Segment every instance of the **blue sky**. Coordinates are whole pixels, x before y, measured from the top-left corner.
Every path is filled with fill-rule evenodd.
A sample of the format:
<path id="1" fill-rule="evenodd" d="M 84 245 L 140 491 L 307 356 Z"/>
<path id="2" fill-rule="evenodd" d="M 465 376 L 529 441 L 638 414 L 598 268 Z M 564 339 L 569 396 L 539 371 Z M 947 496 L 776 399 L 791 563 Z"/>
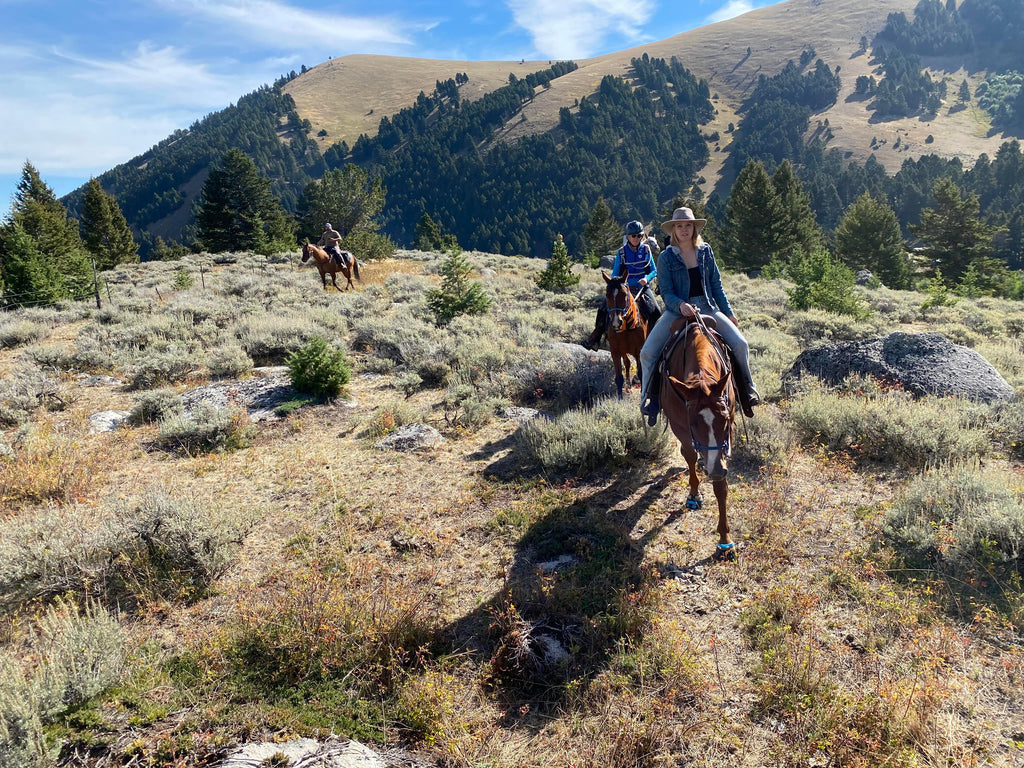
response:
<path id="1" fill-rule="evenodd" d="M 0 0 L 0 207 L 0 218 L 6 215 L 25 161 L 30 161 L 58 197 L 150 148 L 169 134 L 233 103 L 237 98 L 292 71 L 353 52 L 457 60 L 582 59 L 620 50 L 732 17 L 779 0 L 773 0 L 653 0 L 376 0 L 372 3 L 311 0 Z"/>

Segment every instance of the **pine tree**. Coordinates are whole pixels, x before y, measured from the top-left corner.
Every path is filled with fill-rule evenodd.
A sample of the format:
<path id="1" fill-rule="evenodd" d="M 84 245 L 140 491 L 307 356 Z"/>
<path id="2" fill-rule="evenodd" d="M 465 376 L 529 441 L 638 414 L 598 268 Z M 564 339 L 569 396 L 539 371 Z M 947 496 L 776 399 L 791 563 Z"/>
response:
<path id="1" fill-rule="evenodd" d="M 732 256 L 732 262 L 744 269 L 760 269 L 767 265 L 776 253 L 775 223 L 782 218 L 782 207 L 772 182 L 761 162 L 752 160 L 741 171 L 731 191 L 726 208 L 726 242 Z"/>
<path id="2" fill-rule="evenodd" d="M 947 279 L 955 283 L 960 279 L 972 261 L 990 255 L 993 231 L 980 220 L 978 197 L 970 192 L 965 197 L 952 179 L 943 176 L 935 185 L 932 191 L 936 204 L 935 208 L 922 211 L 919 224 L 910 228 L 924 243 L 924 253 L 932 264 L 940 265 Z"/>
<path id="3" fill-rule="evenodd" d="M 845 212 L 835 232 L 835 244 L 837 256 L 853 270 L 868 269 L 888 287 L 899 289 L 909 288 L 912 275 L 912 265 L 907 254 L 898 220 L 894 212 L 886 203 L 878 201 L 868 192 L 864 192 Z"/>
<path id="4" fill-rule="evenodd" d="M 815 251 L 822 247 L 824 239 L 811 206 L 810 199 L 797 178 L 789 161 L 784 159 L 771 179 L 780 204 L 780 215 L 773 228 L 776 252 L 781 256 L 788 256 L 797 247 L 808 253 Z"/>
<path id="5" fill-rule="evenodd" d="M 27 304 L 51 303 L 61 298 L 83 298 L 91 290 L 92 274 L 90 260 L 80 238 L 78 222 L 68 217 L 67 211 L 30 163 L 26 162 L 16 192 L 9 217 L 0 228 L 0 271 L 4 276 L 6 303 Z"/>
<path id="6" fill-rule="evenodd" d="M 212 170 L 203 188 L 202 201 L 196 220 L 201 246 L 211 252 L 234 251 L 248 251 L 265 254 L 287 250 L 295 245 L 291 226 L 279 202 L 270 192 L 270 181 L 260 176 L 253 161 L 237 148 L 226 152 L 220 165 Z"/>
<path id="7" fill-rule="evenodd" d="M 456 237 L 452 234 L 444 233 L 441 227 L 430 217 L 428 213 L 424 212 L 416 227 L 413 247 L 419 250 L 428 251 L 447 251 L 459 246 Z"/>
<path id="8" fill-rule="evenodd" d="M 297 212 L 300 238 L 316 241 L 329 221 L 342 236 L 342 247 L 352 251 L 362 258 L 380 258 L 388 256 L 394 251 L 394 244 L 380 232 L 379 217 L 385 205 L 386 189 L 379 177 L 370 178 L 365 170 L 354 164 L 347 164 L 342 168 L 325 172 L 323 178 L 307 184 L 299 201 Z"/>
<path id="9" fill-rule="evenodd" d="M 610 208 L 601 195 L 593 206 L 590 218 L 583 231 L 584 240 L 588 248 L 598 257 L 617 251 L 622 241 L 622 233 L 621 229 L 614 220 Z"/>
<path id="10" fill-rule="evenodd" d="M 479 282 L 470 281 L 469 276 L 472 271 L 472 267 L 458 248 L 453 248 L 448 254 L 439 270 L 442 280 L 440 288 L 427 292 L 427 306 L 433 313 L 438 324 L 445 325 L 457 316 L 465 314 L 475 315 L 485 313 L 489 309 L 490 301 Z"/>
<path id="11" fill-rule="evenodd" d="M 539 288 L 557 293 L 565 293 L 578 284 L 580 279 L 579 275 L 571 274 L 572 263 L 569 257 L 567 247 L 563 241 L 562 236 L 558 235 L 553 244 L 552 255 L 545 269 L 536 277 L 536 282 Z"/>
<path id="12" fill-rule="evenodd" d="M 106 270 L 123 263 L 135 263 L 139 261 L 139 248 L 115 199 L 104 191 L 97 180 L 94 178 L 89 181 L 84 195 L 81 226 L 84 245 L 95 259 L 97 269 Z"/>

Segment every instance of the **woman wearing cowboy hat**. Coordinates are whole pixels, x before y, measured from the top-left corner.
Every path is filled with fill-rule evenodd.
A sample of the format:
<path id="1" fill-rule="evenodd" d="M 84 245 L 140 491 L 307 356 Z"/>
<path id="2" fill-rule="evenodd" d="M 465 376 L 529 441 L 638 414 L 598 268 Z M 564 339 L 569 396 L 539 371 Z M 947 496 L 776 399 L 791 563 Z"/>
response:
<path id="1" fill-rule="evenodd" d="M 682 207 L 675 210 L 671 219 L 662 224 L 662 230 L 670 236 L 670 243 L 660 254 L 657 264 L 661 294 L 666 306 L 665 312 L 649 334 L 640 354 L 642 373 L 641 408 L 652 426 L 660 409 L 658 391 L 650 392 L 651 376 L 663 348 L 670 336 L 670 325 L 679 317 L 694 318 L 698 309 L 703 315 L 715 317 L 718 332 L 732 350 L 738 364 L 739 384 L 745 391 L 739 399 L 747 417 L 754 416 L 751 407 L 760 403 L 760 397 L 754 385 L 749 366 L 749 347 L 741 332 L 723 288 L 720 273 L 710 245 L 699 235 L 707 219 L 697 219 L 690 208 Z"/>

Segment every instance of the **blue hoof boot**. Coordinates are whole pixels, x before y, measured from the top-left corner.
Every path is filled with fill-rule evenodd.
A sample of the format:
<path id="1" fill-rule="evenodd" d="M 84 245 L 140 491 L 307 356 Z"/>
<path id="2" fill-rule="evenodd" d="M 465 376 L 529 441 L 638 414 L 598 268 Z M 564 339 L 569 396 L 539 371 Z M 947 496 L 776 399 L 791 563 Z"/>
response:
<path id="1" fill-rule="evenodd" d="M 716 545 L 716 549 L 713 558 L 716 561 L 734 561 L 737 557 L 737 548 L 735 542 L 730 542 L 732 543 L 724 544 L 720 543 Z"/>
<path id="2" fill-rule="evenodd" d="M 703 495 L 699 494 L 691 494 L 687 499 L 685 505 L 688 510 L 700 510 L 703 506 Z"/>

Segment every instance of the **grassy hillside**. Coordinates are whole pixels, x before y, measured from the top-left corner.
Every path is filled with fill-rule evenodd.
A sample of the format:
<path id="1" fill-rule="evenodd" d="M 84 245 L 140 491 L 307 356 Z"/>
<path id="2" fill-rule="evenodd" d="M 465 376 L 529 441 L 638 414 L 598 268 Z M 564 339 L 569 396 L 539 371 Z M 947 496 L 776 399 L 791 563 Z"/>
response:
<path id="1" fill-rule="evenodd" d="M 1024 547 L 1024 409 L 907 396 L 869 381 L 782 396 L 781 378 L 802 349 L 825 338 L 867 338 L 900 329 L 938 331 L 981 352 L 1022 395 L 1024 335 L 1016 305 L 986 298 L 922 310 L 923 294 L 863 288 L 868 320 L 786 309 L 786 284 L 726 274 L 726 287 L 752 346 L 752 365 L 768 403 L 738 427 L 729 501 L 734 535 L 744 548 L 738 563 L 713 563 L 714 514 L 686 511 L 684 466 L 668 433 L 643 427 L 633 389 L 623 403 L 608 398 L 610 361 L 567 345 L 589 332 L 602 279 L 588 270 L 575 291 L 561 296 L 538 290 L 533 281 L 543 262 L 467 253 L 493 305 L 488 315 L 435 325 L 425 298 L 439 283 L 440 255 L 401 251 L 401 258 L 366 265 L 357 291 L 328 293 L 295 253 L 271 261 L 244 253 L 122 267 L 108 274 L 103 309 L 84 304 L 8 313 L 0 321 L 0 603 L 0 722 L 0 766 L 25 766 L 46 750 L 68 765 L 211 765 L 234 744 L 336 734 L 368 742 L 396 765 L 491 766 L 831 765 L 876 766 L 1019 765 L 1024 754 L 1021 552 Z M 324 404 L 292 394 L 273 420 L 256 422 L 243 407 L 253 365 L 278 365 L 317 334 L 345 353 L 352 373 L 345 397 Z M 445 441 L 413 453 L 376 445 L 410 423 L 434 427 Z M 93 434 L 89 416 L 110 409 L 133 411 L 132 426 Z M 223 384 L 222 405 L 180 414 L 191 390 Z M 550 416 L 524 423 L 514 408 L 532 407 Z"/>
<path id="2" fill-rule="evenodd" d="M 712 144 L 712 159 L 704 171 L 706 193 L 717 187 L 726 194 L 733 179 L 720 176 L 729 150 L 727 124 L 738 123 L 737 112 L 761 74 L 772 76 L 810 47 L 832 68 L 841 67 L 842 90 L 836 104 L 813 118 L 811 130 L 827 119 L 835 137 L 828 145 L 861 162 L 873 153 L 891 174 L 897 171 L 905 159 L 932 153 L 944 158 L 960 157 L 968 167 L 984 151 L 991 157 L 1007 137 L 990 133 L 987 114 L 975 105 L 965 110 L 952 110 L 958 85 L 965 78 L 974 88 L 986 75 L 968 60 L 925 59 L 934 79 L 951 78 L 949 102 L 932 121 L 914 117 L 876 122 L 866 100 L 855 98 L 854 87 L 858 75 L 878 75 L 878 62 L 859 48 L 862 35 L 870 40 L 884 27 L 888 14 L 901 11 L 912 17 L 916 0 L 790 0 L 731 19 L 612 54 L 579 61 L 580 69 L 557 80 L 523 109 L 525 119 L 508 128 L 506 138 L 548 130 L 558 123 L 558 109 L 595 92 L 603 75 L 626 75 L 631 58 L 647 53 L 654 58 L 677 58 L 693 73 L 709 82 L 719 114 L 705 133 L 719 132 L 723 140 Z M 519 75 L 546 67 L 546 62 L 441 62 L 429 60 L 363 55 L 337 58 L 314 67 L 284 88 L 295 100 L 301 116 L 329 134 L 320 140 L 324 146 L 344 140 L 351 146 L 360 133 L 375 134 L 380 118 L 408 106 L 421 90 L 429 94 L 436 82 L 466 71 L 471 79 L 461 93 L 468 99 L 506 83 L 509 72 Z M 873 137 L 883 145 L 873 150 Z"/>

